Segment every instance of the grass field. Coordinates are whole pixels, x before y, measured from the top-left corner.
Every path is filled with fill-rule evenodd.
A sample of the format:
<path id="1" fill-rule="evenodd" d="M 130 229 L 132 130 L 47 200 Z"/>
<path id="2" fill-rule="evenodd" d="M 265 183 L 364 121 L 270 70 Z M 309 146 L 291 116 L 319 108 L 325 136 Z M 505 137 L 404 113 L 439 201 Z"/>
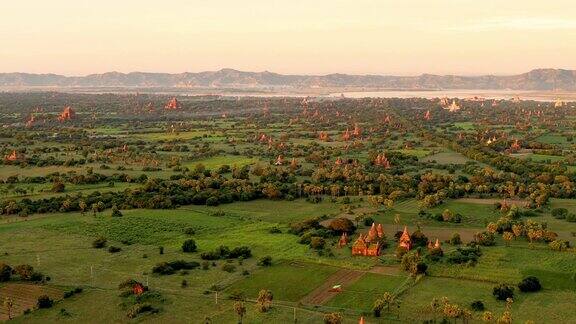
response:
<path id="1" fill-rule="evenodd" d="M 458 153 L 454 152 L 442 152 L 427 156 L 423 158 L 422 157 L 422 161 L 429 161 L 427 162 L 435 161 L 439 164 L 464 164 L 470 160 L 464 156 Z"/>
<path id="2" fill-rule="evenodd" d="M 228 155 L 221 156 L 217 156 L 196 161 L 183 163 L 183 166 L 187 167 L 190 169 L 194 169 L 196 165 L 201 164 L 207 169 L 214 170 L 218 168 L 223 165 L 228 165 L 231 167 L 235 166 L 240 167 L 254 163 L 259 160 L 255 158 L 246 157 L 242 156 Z"/>

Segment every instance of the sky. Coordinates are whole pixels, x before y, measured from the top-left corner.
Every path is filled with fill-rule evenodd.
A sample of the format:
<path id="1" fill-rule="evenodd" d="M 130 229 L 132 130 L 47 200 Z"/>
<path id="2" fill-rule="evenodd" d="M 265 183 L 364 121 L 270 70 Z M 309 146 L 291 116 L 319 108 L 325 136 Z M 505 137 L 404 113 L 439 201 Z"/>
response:
<path id="1" fill-rule="evenodd" d="M 51 0 L 0 0 L 0 72 L 54 73 L 68 75 L 82 75 L 112 71 L 127 72 L 137 71 L 178 73 L 208 71 L 230 68 L 247 71 L 269 71 L 287 74 L 325 74 L 332 73 L 414 75 L 425 73 L 470 75 L 523 73 L 535 68 L 557 68 L 576 69 L 576 0 L 272 0 Z"/>

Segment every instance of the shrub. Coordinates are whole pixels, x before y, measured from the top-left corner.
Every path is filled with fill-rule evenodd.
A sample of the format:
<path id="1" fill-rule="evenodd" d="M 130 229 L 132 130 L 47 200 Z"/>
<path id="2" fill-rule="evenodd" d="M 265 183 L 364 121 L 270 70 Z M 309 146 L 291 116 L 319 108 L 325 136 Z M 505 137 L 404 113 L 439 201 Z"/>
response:
<path id="1" fill-rule="evenodd" d="M 152 307 L 153 306 L 148 303 L 137 303 L 130 308 L 127 313 L 127 317 L 130 318 L 134 318 L 136 317 L 140 314 L 147 312 L 156 312 L 157 310 Z"/>
<path id="2" fill-rule="evenodd" d="M 111 217 L 122 217 L 123 215 L 117 206 L 118 205 L 113 205 L 112 208 Z"/>
<path id="3" fill-rule="evenodd" d="M 481 254 L 480 248 L 477 246 L 472 247 L 460 247 L 455 250 L 450 252 L 446 254 L 446 260 L 448 263 L 457 264 L 469 263 L 474 264 L 476 263 Z"/>
<path id="4" fill-rule="evenodd" d="M 326 241 L 321 237 L 311 237 L 310 242 L 310 247 L 317 250 L 320 250 L 324 248 Z"/>
<path id="5" fill-rule="evenodd" d="M 222 270 L 226 272 L 231 273 L 236 271 L 236 266 L 235 266 L 232 264 L 225 264 L 223 265 L 222 266 Z"/>
<path id="6" fill-rule="evenodd" d="M 514 288 L 506 284 L 501 284 L 493 288 L 493 294 L 496 298 L 498 300 L 504 301 L 508 299 L 509 298 L 513 298 L 514 292 Z"/>
<path id="7" fill-rule="evenodd" d="M 21 281 L 22 280 L 31 280 L 32 277 L 34 273 L 33 267 L 31 265 L 25 264 L 24 264 L 16 266 L 13 270 L 13 273 L 18 275 Z"/>
<path id="8" fill-rule="evenodd" d="M 484 311 L 485 309 L 484 303 L 482 301 L 478 300 L 474 301 L 473 301 L 470 306 L 472 310 L 477 311 Z"/>
<path id="9" fill-rule="evenodd" d="M 568 210 L 565 208 L 554 208 L 556 209 L 552 209 L 551 213 L 554 218 L 561 219 L 565 219 L 568 214 Z"/>
<path id="10" fill-rule="evenodd" d="M 250 248 L 246 246 L 241 246 L 235 248 L 231 250 L 225 258 L 241 258 L 246 259 L 251 257 L 252 255 Z"/>
<path id="11" fill-rule="evenodd" d="M 195 229 L 191 227 L 188 227 L 184 229 L 184 234 L 189 235 L 194 235 L 195 233 Z"/>
<path id="12" fill-rule="evenodd" d="M 29 280 L 33 282 L 40 282 L 44 280 L 49 281 L 50 279 L 50 277 L 44 277 L 44 275 L 42 273 L 38 272 L 34 271 L 36 272 L 33 272 Z"/>
<path id="13" fill-rule="evenodd" d="M 209 206 L 217 206 L 219 205 L 219 201 L 218 198 L 214 197 L 209 197 L 206 201 L 206 205 Z"/>
<path id="14" fill-rule="evenodd" d="M 350 219 L 346 218 L 337 218 L 333 220 L 332 220 L 328 226 L 329 229 L 338 234 L 342 234 L 344 232 L 349 233 L 353 233 L 356 229 L 353 223 Z"/>
<path id="15" fill-rule="evenodd" d="M 164 275 L 169 275 L 174 273 L 179 270 L 189 270 L 194 269 L 200 266 L 199 262 L 193 261 L 189 261 L 189 262 L 181 260 L 174 260 L 176 261 L 164 262 L 159 263 L 152 268 L 152 272 L 157 274 Z"/>
<path id="16" fill-rule="evenodd" d="M 270 228 L 268 232 L 271 234 L 278 234 L 282 233 L 281 229 L 275 226 L 271 228 Z"/>
<path id="17" fill-rule="evenodd" d="M 92 247 L 98 249 L 106 247 L 107 239 L 101 236 L 102 237 L 100 237 L 96 239 L 92 242 Z"/>
<path id="18" fill-rule="evenodd" d="M 374 223 L 374 219 L 370 217 L 368 217 L 363 220 L 364 226 L 370 226 Z"/>
<path id="19" fill-rule="evenodd" d="M 451 245 L 458 245 L 462 244 L 462 241 L 459 233 L 454 233 L 450 239 L 449 242 Z"/>
<path id="20" fill-rule="evenodd" d="M 323 319 L 325 324 L 341 324 L 343 321 L 343 316 L 339 313 L 335 313 L 337 312 L 333 313 L 328 313 L 324 315 L 324 319 Z"/>
<path id="21" fill-rule="evenodd" d="M 184 242 L 182 245 L 182 251 L 188 253 L 194 252 L 198 249 L 197 248 L 195 241 L 193 239 L 189 239 L 185 241 Z"/>
<path id="22" fill-rule="evenodd" d="M 260 258 L 257 264 L 260 266 L 271 266 L 272 264 L 272 257 L 270 256 L 267 256 Z"/>
<path id="23" fill-rule="evenodd" d="M 299 222 L 295 223 L 291 223 L 290 226 L 289 232 L 296 235 L 300 235 L 305 232 L 312 229 L 316 229 L 321 227 L 320 223 L 318 218 L 311 218 L 313 219 L 309 219 Z"/>
<path id="24" fill-rule="evenodd" d="M 428 243 L 428 239 L 421 230 L 420 231 L 419 229 L 414 232 L 410 236 L 413 246 L 418 247 L 426 247 Z"/>
<path id="25" fill-rule="evenodd" d="M 491 246 L 495 245 L 495 237 L 493 233 L 488 232 L 484 231 L 486 232 L 475 233 L 474 238 L 477 244 L 484 246 Z"/>
<path id="26" fill-rule="evenodd" d="M 538 278 L 533 276 L 531 276 L 523 279 L 518 285 L 519 290 L 522 292 L 535 292 L 541 290 L 542 288 Z"/>
<path id="27" fill-rule="evenodd" d="M 46 295 L 41 295 L 43 296 L 38 297 L 36 306 L 40 309 L 46 308 L 50 308 L 52 307 L 54 302 L 50 297 Z"/>
<path id="28" fill-rule="evenodd" d="M 114 246 L 110 246 L 108 249 L 108 252 L 112 253 L 116 253 L 121 251 L 121 248 L 119 247 Z"/>
<path id="29" fill-rule="evenodd" d="M 9 281 L 11 278 L 12 273 L 12 269 L 9 265 L 4 263 L 0 263 L 0 282 Z"/>
<path id="30" fill-rule="evenodd" d="M 413 251 L 403 255 L 401 262 L 401 268 L 406 271 L 413 275 L 425 274 L 427 270 L 427 264 L 423 263 L 421 258 L 417 252 Z"/>
<path id="31" fill-rule="evenodd" d="M 549 247 L 553 250 L 558 251 L 562 251 L 567 250 L 570 246 L 569 241 L 563 240 L 555 240 L 549 243 Z"/>

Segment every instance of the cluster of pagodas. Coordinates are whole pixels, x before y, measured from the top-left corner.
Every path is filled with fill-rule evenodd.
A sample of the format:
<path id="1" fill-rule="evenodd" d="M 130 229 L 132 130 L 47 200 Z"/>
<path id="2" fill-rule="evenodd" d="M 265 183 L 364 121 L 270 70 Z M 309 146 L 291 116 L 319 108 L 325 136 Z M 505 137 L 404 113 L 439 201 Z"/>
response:
<path id="1" fill-rule="evenodd" d="M 373 223 L 368 232 L 366 233 L 361 233 L 351 246 L 352 256 L 380 256 L 383 248 L 383 240 L 385 240 L 385 233 L 382 224 Z M 413 247 L 411 236 L 406 226 L 398 239 L 398 247 L 407 251 L 411 250 Z M 341 236 L 338 242 L 338 247 L 342 248 L 348 244 L 350 240 L 348 233 L 344 232 Z M 439 239 L 436 239 L 435 242 L 429 241 L 427 245 L 428 250 L 441 250 L 441 244 Z"/>
<path id="2" fill-rule="evenodd" d="M 374 165 L 383 167 L 386 169 L 387 169 L 391 168 L 391 164 L 385 154 L 378 154 L 374 160 Z"/>

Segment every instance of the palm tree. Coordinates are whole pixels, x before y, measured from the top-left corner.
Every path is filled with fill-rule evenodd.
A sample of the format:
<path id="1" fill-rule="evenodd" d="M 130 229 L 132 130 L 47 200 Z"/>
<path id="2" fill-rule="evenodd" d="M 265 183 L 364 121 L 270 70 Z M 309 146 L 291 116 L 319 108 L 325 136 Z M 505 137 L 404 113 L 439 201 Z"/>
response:
<path id="1" fill-rule="evenodd" d="M 10 320 L 12 319 L 12 315 L 13 301 L 10 297 L 6 297 L 4 301 L 4 306 L 6 309 L 8 317 L 8 320 Z"/>
<path id="2" fill-rule="evenodd" d="M 238 301 L 234 303 L 233 308 L 236 313 L 239 317 L 239 324 L 242 324 L 243 318 L 246 313 L 246 308 L 243 302 L 239 301 Z"/>
<path id="3" fill-rule="evenodd" d="M 394 215 L 394 222 L 396 226 L 396 231 L 397 233 L 399 229 L 398 227 L 401 221 L 401 217 L 398 213 Z"/>
<path id="4" fill-rule="evenodd" d="M 270 309 L 272 304 L 273 296 L 272 292 L 266 289 L 262 289 L 261 291 L 260 289 L 259 295 L 257 299 L 257 306 L 259 311 L 261 312 L 265 312 Z"/>

